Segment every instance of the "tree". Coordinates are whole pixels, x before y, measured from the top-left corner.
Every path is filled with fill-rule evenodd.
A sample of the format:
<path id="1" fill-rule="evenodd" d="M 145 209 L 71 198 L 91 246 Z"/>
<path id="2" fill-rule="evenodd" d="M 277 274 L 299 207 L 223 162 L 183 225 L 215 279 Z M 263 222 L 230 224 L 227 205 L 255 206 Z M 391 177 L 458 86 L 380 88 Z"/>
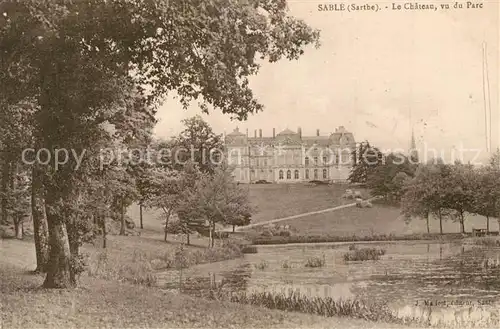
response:
<path id="1" fill-rule="evenodd" d="M 402 189 L 404 181 L 414 176 L 415 170 L 415 166 L 411 164 L 408 158 L 402 154 L 391 153 L 383 157 L 382 163 L 379 164 L 368 172 L 366 181 L 366 185 L 370 188 L 372 195 L 381 196 L 389 200 L 398 202 L 402 194 L 401 187 Z"/>
<path id="2" fill-rule="evenodd" d="M 154 107 L 123 106 L 131 100 L 156 105 L 169 91 L 175 91 L 184 107 L 197 98 L 203 111 L 208 112 L 208 104 L 235 118 L 244 119 L 250 114 L 262 110 L 263 106 L 256 101 L 249 86 L 248 77 L 258 72 L 259 67 L 258 57 L 274 62 L 282 58 L 297 59 L 304 51 L 304 46 L 317 42 L 319 34 L 301 21 L 287 16 L 286 0 L 272 1 L 254 0 L 246 2 L 237 2 L 225 0 L 180 2 L 117 0 L 64 1 L 10 0 L 0 4 L 0 10 L 3 14 L 0 32 L 3 66 L 24 69 L 23 74 L 2 75 L 0 84 L 26 90 L 23 95 L 34 98 L 37 106 L 35 133 L 36 149 L 48 149 L 53 156 L 57 149 L 73 150 L 77 155 L 91 149 L 104 131 L 103 124 L 108 123 L 122 130 L 135 130 L 139 125 L 127 119 L 140 112 L 145 118 L 154 116 Z M 80 206 L 81 188 L 86 182 L 85 170 L 75 170 L 77 166 L 87 166 L 87 160 L 80 163 L 72 157 L 57 171 L 54 158 L 41 168 L 49 235 L 50 259 L 44 287 L 61 288 L 73 286 L 69 240 L 67 224 L 81 217 L 70 218 L 63 210 L 68 207 Z M 140 97 L 130 96 L 132 90 L 138 93 Z"/>
<path id="3" fill-rule="evenodd" d="M 437 163 L 420 164 L 415 173 L 415 177 L 410 180 L 406 181 L 403 187 L 403 192 L 401 200 L 401 208 L 406 220 L 410 220 L 414 216 L 426 219 L 427 232 L 430 233 L 429 218 L 431 214 L 435 215 L 439 221 L 440 234 L 443 235 L 443 229 L 442 220 L 451 214 L 445 201 L 446 194 L 449 188 L 449 178 L 451 174 L 451 167 L 438 161 Z"/>
<path id="4" fill-rule="evenodd" d="M 378 165 L 382 163 L 383 155 L 378 148 L 372 147 L 368 141 L 364 141 L 358 145 L 357 149 L 353 150 L 351 155 L 354 160 L 354 164 L 349 175 L 348 180 L 352 183 L 357 183 L 366 184 L 369 175 Z"/>
<path id="5" fill-rule="evenodd" d="M 178 221 L 175 225 L 177 226 L 171 231 L 177 231 L 186 235 L 187 244 L 190 244 L 190 234 L 198 230 L 203 226 L 204 218 L 197 205 L 199 194 L 199 183 L 209 174 L 200 172 L 198 164 L 191 161 L 188 161 L 183 167 L 178 179 L 176 187 L 180 193 L 176 195 L 176 199 L 174 201 L 178 217 Z M 166 225 L 165 230 L 169 229 Z M 168 220 L 169 216 L 165 218 Z"/>
<path id="6" fill-rule="evenodd" d="M 238 185 L 234 180 L 232 176 L 232 168 L 224 164 L 216 168 L 213 175 L 205 175 L 198 181 L 194 190 L 188 194 L 181 206 L 182 211 L 187 217 L 197 219 L 201 218 L 206 220 L 209 229 L 210 243 L 211 247 L 214 247 L 215 224 L 218 223 L 225 225 L 237 225 L 241 222 L 246 222 L 250 217 L 252 209 L 249 201 L 247 192 Z"/>
<path id="7" fill-rule="evenodd" d="M 156 171 L 150 173 L 147 186 L 148 186 L 149 190 L 155 190 L 155 192 L 151 193 L 146 205 L 149 207 L 154 208 L 161 209 L 162 213 L 161 218 L 164 219 L 164 240 L 166 243 L 167 239 L 169 220 L 176 211 L 182 195 L 182 183 L 178 173 L 174 172 Z"/>
<path id="8" fill-rule="evenodd" d="M 472 183 L 476 183 L 472 186 L 474 193 L 474 199 L 472 204 L 472 208 L 467 211 L 478 214 L 486 217 L 486 230 L 489 234 L 490 224 L 490 217 L 498 217 L 499 208 L 497 204 L 500 197 L 500 191 L 498 187 L 500 183 L 500 171 L 493 161 L 489 166 L 476 169 L 474 173 L 476 177 Z"/>
<path id="9" fill-rule="evenodd" d="M 222 135 L 215 134 L 209 124 L 202 119 L 198 114 L 197 116 L 182 120 L 185 129 L 173 140 L 173 161 L 174 168 L 181 168 L 183 164 L 189 160 L 195 162 L 201 171 L 207 173 L 212 174 L 215 167 L 219 164 L 222 159 L 223 141 Z"/>
<path id="10" fill-rule="evenodd" d="M 433 187 L 433 182 L 430 178 L 430 171 L 426 167 L 422 166 L 417 172 L 415 177 L 404 184 L 402 197 L 401 198 L 401 208 L 406 220 L 409 221 L 414 216 L 426 219 L 427 233 L 430 233 L 429 216 L 436 202 L 436 191 Z"/>

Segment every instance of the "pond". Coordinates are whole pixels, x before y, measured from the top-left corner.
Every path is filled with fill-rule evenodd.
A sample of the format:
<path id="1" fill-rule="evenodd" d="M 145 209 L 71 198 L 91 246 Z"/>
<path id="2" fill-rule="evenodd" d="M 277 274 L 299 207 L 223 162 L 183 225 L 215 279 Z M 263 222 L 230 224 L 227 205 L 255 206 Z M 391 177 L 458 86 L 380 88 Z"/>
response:
<path id="1" fill-rule="evenodd" d="M 429 242 L 406 242 L 358 244 L 357 249 L 366 247 L 383 249 L 387 252 L 378 261 L 363 261 L 345 262 L 343 256 L 349 249 L 347 244 L 259 246 L 257 254 L 248 254 L 240 259 L 197 266 L 181 271 L 171 271 L 160 274 L 160 283 L 164 288 L 177 289 L 182 285 L 182 292 L 201 295 L 212 287 L 217 286 L 232 292 L 270 291 L 288 293 L 291 289 L 307 296 L 331 297 L 337 299 L 353 299 L 384 302 L 400 316 L 429 317 L 432 308 L 434 322 L 449 322 L 466 313 L 470 317 L 479 312 L 481 317 L 496 318 L 500 303 L 500 248 L 463 245 L 456 243 L 430 243 Z M 305 267 L 306 260 L 312 257 L 319 257 L 325 260 L 325 266 L 315 268 Z"/>

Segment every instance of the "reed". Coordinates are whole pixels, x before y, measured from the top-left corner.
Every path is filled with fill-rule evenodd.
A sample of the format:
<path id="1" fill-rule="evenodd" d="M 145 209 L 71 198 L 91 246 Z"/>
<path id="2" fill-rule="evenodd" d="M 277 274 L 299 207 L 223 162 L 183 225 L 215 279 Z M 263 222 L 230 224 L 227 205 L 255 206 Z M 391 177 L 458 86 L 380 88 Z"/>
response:
<path id="1" fill-rule="evenodd" d="M 378 303 L 367 304 L 359 300 L 339 300 L 328 297 L 308 297 L 292 290 L 290 293 L 263 292 L 241 293 L 225 293 L 224 296 L 219 295 L 218 298 L 228 300 L 232 302 L 257 306 L 262 306 L 271 309 L 312 314 L 328 317 L 340 316 L 356 318 L 374 321 L 381 321 L 397 323 L 403 323 L 404 319 L 398 318 L 395 313 L 384 304 Z"/>

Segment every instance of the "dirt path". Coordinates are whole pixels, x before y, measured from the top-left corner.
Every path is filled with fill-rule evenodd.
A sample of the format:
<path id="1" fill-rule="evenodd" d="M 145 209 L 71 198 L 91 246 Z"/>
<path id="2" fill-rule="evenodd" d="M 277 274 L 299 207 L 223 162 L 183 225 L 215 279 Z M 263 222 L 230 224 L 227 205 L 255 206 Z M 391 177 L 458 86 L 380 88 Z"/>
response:
<path id="1" fill-rule="evenodd" d="M 356 203 L 347 204 L 338 206 L 317 211 L 314 211 L 285 217 L 257 223 L 253 224 L 250 224 L 246 226 L 237 227 L 235 230 L 237 232 L 242 231 L 246 229 L 260 226 L 264 226 L 266 225 L 293 219 L 302 218 L 307 217 L 313 215 L 325 213 L 356 206 Z M 372 201 L 379 198 L 374 197 L 366 201 Z M 228 232 L 233 229 L 227 229 Z"/>

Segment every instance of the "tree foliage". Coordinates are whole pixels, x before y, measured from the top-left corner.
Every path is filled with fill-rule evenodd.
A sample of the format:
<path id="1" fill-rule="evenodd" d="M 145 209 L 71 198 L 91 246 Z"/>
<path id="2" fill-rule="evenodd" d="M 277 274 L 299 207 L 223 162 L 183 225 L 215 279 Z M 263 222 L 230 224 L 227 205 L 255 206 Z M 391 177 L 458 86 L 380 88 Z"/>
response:
<path id="1" fill-rule="evenodd" d="M 175 92 L 184 106 L 196 100 L 206 113 L 210 105 L 235 118 L 242 119 L 262 109 L 249 87 L 248 78 L 258 72 L 262 60 L 274 62 L 282 58 L 297 59 L 304 51 L 304 46 L 317 42 L 319 34 L 302 21 L 287 16 L 286 1 L 253 0 L 245 2 L 223 0 L 159 1 L 113 0 L 66 1 L 8 0 L 0 4 L 0 43 L 1 57 L 0 84 L 10 90 L 1 95 L 2 115 L 6 114 L 4 104 L 14 105 L 26 100 L 34 105 L 33 136 L 36 150 L 44 148 L 54 154 L 57 149 L 73 150 L 77 155 L 86 152 L 94 153 L 98 144 L 109 137 L 109 125 L 117 132 L 113 138 L 127 145 L 129 137 L 136 138 L 154 120 L 155 108 L 170 92 Z M 59 169 L 54 158 L 37 169 L 44 193 L 50 244 L 50 262 L 44 286 L 49 287 L 67 287 L 76 285 L 73 264 L 79 257 L 77 237 L 80 220 L 88 221 L 78 210 L 83 207 L 94 169 L 91 157 L 85 157 L 80 164 L 73 156 Z M 125 180 L 119 177 L 115 181 Z"/>
<path id="2" fill-rule="evenodd" d="M 370 145 L 371 144 L 367 141 L 359 143 L 357 149 L 353 150 L 351 155 L 354 160 L 354 164 L 349 175 L 348 179 L 351 183 L 355 183 L 366 184 L 369 176 L 375 169 L 375 168 L 382 163 L 383 155 L 381 151 L 377 148 Z"/>

